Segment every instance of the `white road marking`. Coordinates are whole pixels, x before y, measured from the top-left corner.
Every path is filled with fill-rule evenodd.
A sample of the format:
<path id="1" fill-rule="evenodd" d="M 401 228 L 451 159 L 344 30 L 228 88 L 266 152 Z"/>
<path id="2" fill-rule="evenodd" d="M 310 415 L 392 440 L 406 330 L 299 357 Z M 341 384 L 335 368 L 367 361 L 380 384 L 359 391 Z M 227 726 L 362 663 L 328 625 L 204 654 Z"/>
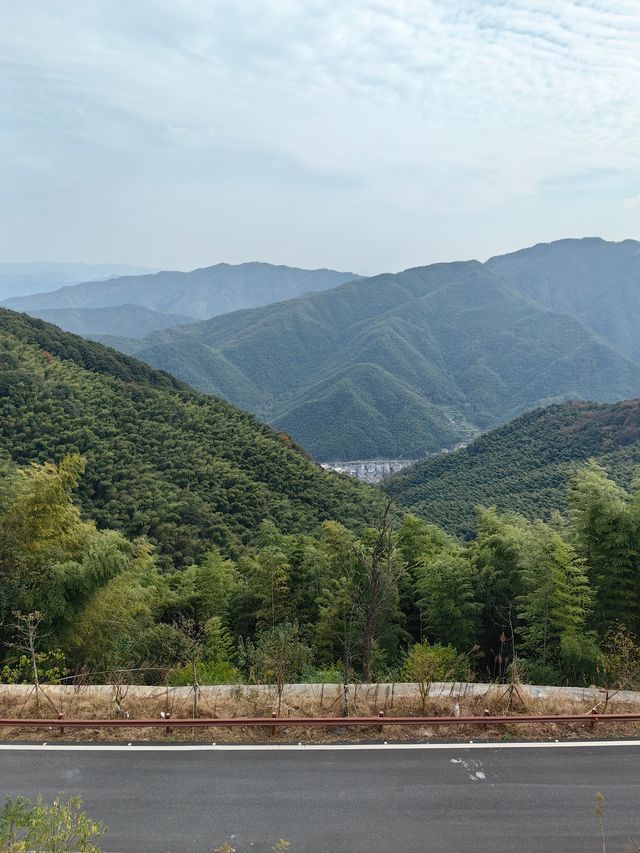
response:
<path id="1" fill-rule="evenodd" d="M 600 741 L 590 741 L 519 742 L 495 742 L 399 743 L 349 744 L 148 744 L 137 743 L 128 745 L 113 743 L 80 744 L 60 743 L 0 744 L 0 751 L 91 751 L 100 752 L 165 751 L 169 752 L 214 751 L 224 752 L 229 751 L 348 751 L 435 750 L 512 749 L 571 748 L 629 747 L 640 747 L 640 740 Z"/>
<path id="2" fill-rule="evenodd" d="M 483 770 L 481 761 L 471 760 L 472 759 L 467 760 L 460 758 L 452 758 L 449 763 L 456 764 L 461 764 L 464 768 L 470 780 L 474 782 L 479 781 L 486 781 L 486 776 Z"/>

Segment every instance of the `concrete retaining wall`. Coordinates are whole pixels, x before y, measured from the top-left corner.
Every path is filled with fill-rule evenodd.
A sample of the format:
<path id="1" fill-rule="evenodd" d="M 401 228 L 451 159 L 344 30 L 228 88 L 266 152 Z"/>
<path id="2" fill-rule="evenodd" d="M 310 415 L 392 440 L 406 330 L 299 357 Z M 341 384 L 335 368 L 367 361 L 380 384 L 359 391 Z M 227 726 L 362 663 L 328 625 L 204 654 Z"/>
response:
<path id="1" fill-rule="evenodd" d="M 391 703 L 395 699 L 418 696 L 418 685 L 414 683 L 380 683 L 376 684 L 353 684 L 349 686 L 351 699 L 381 704 Z M 604 700 L 604 691 L 593 688 L 522 685 L 518 687 L 522 693 L 535 698 L 545 699 L 554 697 L 594 703 Z M 264 698 L 274 697 L 274 687 L 269 685 L 218 685 L 200 687 L 202 699 L 232 700 Z M 285 686 L 284 697 L 290 701 L 308 699 L 329 704 L 342 698 L 343 684 L 291 684 Z M 74 696 L 95 697 L 108 701 L 114 698 L 114 685 L 43 685 L 45 692 L 53 701 L 69 699 Z M 479 683 L 438 683 L 431 684 L 430 697 L 460 698 L 468 696 L 481 696 L 492 690 L 506 690 L 506 685 Z M 157 698 L 165 696 L 169 699 L 186 699 L 191 693 L 191 687 L 174 687 L 129 685 L 122 688 L 128 698 Z M 0 684 L 0 698 L 24 702 L 33 690 L 32 685 L 12 685 Z M 614 695 L 617 702 L 640 704 L 640 692 L 620 691 Z"/>

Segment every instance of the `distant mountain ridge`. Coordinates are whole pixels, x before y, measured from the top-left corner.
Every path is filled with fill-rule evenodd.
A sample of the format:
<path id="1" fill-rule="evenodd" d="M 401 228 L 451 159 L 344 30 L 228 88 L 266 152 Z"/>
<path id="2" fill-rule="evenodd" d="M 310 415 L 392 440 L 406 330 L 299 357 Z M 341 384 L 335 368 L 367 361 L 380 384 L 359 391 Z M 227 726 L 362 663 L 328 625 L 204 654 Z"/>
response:
<path id="1" fill-rule="evenodd" d="M 458 535 L 472 535 L 475 525 L 474 510 L 477 505 L 495 506 L 502 512 L 515 511 L 531 518 L 547 516 L 555 509 L 565 509 L 567 483 L 576 467 L 593 457 L 621 484 L 629 486 L 640 460 L 640 399 L 610 404 L 574 401 L 533 411 L 479 437 L 465 448 L 421 461 L 392 476 L 382 485 L 387 494 L 416 514 Z"/>
<path id="2" fill-rule="evenodd" d="M 32 313 L 46 309 L 90 309 L 108 308 L 128 304 L 135 304 L 162 314 L 185 316 L 194 319 L 205 319 L 232 311 L 259 306 L 296 297 L 314 291 L 325 290 L 359 277 L 353 273 L 325 269 L 307 270 L 258 262 L 250 262 L 237 265 L 223 263 L 189 272 L 163 271 L 147 275 L 126 276 L 99 283 L 89 282 L 65 287 L 53 292 L 4 300 L 4 305 L 14 310 Z M 123 334 L 122 330 L 114 329 L 113 334 Z"/>
<path id="3" fill-rule="evenodd" d="M 574 398 L 604 401 L 640 396 L 640 363 L 624 353 L 615 340 L 605 340 L 580 319 L 551 308 L 520 291 L 528 281 L 520 269 L 532 266 L 529 253 L 543 257 L 549 277 L 557 274 L 571 253 L 599 257 L 600 272 L 589 280 L 593 291 L 608 267 L 609 302 L 615 302 L 618 285 L 634 275 L 637 244 L 612 244 L 597 240 L 564 241 L 523 251 L 525 262 L 510 270 L 499 260 L 444 263 L 348 282 L 331 290 L 256 309 L 235 312 L 181 328 L 155 333 L 137 342 L 120 342 L 128 351 L 210 393 L 221 395 L 290 434 L 319 459 L 413 458 L 445 449 L 535 407 Z"/>
<path id="4" fill-rule="evenodd" d="M 53 291 L 67 285 L 72 285 L 82 282 L 108 279 L 116 276 L 137 275 L 156 271 L 146 267 L 121 264 L 102 264 L 43 262 L 0 262 L 0 299 Z"/>
<path id="5" fill-rule="evenodd" d="M 228 399 L 291 435 L 319 459 L 415 458 L 451 447 L 536 407 L 572 399 L 610 401 L 640 396 L 640 243 L 630 240 L 614 244 L 594 237 L 538 245 L 482 262 L 470 261 L 434 264 L 366 279 L 326 270 L 308 271 L 255 263 L 233 266 L 223 264 L 190 273 L 163 273 L 72 287 L 42 296 L 8 301 L 17 309 L 38 312 L 53 309 L 35 304 L 39 299 L 85 312 L 84 316 L 57 314 L 57 320 L 181 378 L 200 390 Z M 100 316 L 100 311 L 112 311 L 133 293 L 138 304 L 161 317 L 148 316 L 131 335 L 123 318 Z M 166 315 L 204 317 L 211 311 L 227 313 L 179 327 Z M 258 293 L 271 304 L 245 308 L 244 304 Z"/>

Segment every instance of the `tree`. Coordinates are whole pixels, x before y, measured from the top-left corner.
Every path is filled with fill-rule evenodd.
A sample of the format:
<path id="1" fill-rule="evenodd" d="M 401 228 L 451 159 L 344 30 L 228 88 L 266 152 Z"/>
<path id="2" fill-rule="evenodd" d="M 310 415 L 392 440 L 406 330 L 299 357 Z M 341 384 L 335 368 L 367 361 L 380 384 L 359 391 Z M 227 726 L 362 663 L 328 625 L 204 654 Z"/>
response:
<path id="1" fill-rule="evenodd" d="M 353 671 L 354 663 L 358 656 L 361 644 L 362 632 L 362 615 L 355 606 L 352 579 L 352 575 L 345 575 L 331 580 L 324 594 L 319 600 L 319 617 L 315 628 L 314 645 L 316 652 L 323 658 L 325 663 L 331 663 L 338 657 L 341 662 L 341 667 L 343 690 L 343 716 L 348 717 L 350 712 L 349 693 L 349 684 Z"/>
<path id="2" fill-rule="evenodd" d="M 153 624 L 166 594 L 166 588 L 150 554 L 143 548 L 127 569 L 99 588 L 79 613 L 67 638 L 66 645 L 70 658 L 76 669 L 91 668 L 100 672 L 123 666 L 129 669 L 137 666 L 145 651 L 144 646 L 145 633 Z"/>
<path id="3" fill-rule="evenodd" d="M 617 625 L 610 630 L 604 640 L 600 664 L 598 668 L 599 680 L 605 690 L 605 711 L 611 696 L 612 692 L 637 689 L 640 684 L 640 647 L 635 636 L 631 635 L 622 625 Z"/>
<path id="4" fill-rule="evenodd" d="M 578 552 L 586 561 L 589 576 L 595 595 L 594 624 L 599 634 L 603 637 L 612 625 L 621 624 L 634 633 L 640 632 L 640 489 L 631 495 L 608 478 L 605 471 L 594 462 L 589 462 L 576 475 L 569 489 L 569 503 L 573 534 Z"/>
<path id="5" fill-rule="evenodd" d="M 470 545 L 470 553 L 477 579 L 478 597 L 482 607 L 482 634 L 478 641 L 489 656 L 488 674 L 490 678 L 501 677 L 509 666 L 508 654 L 505 657 L 505 628 L 513 629 L 518 626 L 514 618 L 517 597 L 521 594 L 521 578 L 518 569 L 518 558 L 521 551 L 521 544 L 526 523 L 522 517 L 515 514 L 499 515 L 494 508 L 487 509 L 480 507 L 477 511 L 477 540 Z"/>
<path id="6" fill-rule="evenodd" d="M 425 713 L 426 700 L 430 690 L 431 683 L 435 681 L 461 680 L 466 681 L 470 680 L 471 674 L 467 659 L 451 646 L 445 646 L 438 644 L 431 645 L 425 641 L 414 645 L 407 653 L 402 669 L 402 675 L 407 681 L 416 682 L 419 690 L 422 712 Z"/>
<path id="7" fill-rule="evenodd" d="M 235 564 L 230 560 L 223 558 L 218 549 L 214 548 L 206 553 L 200 564 L 195 571 L 195 589 L 197 596 L 196 615 L 199 620 L 204 622 L 211 617 L 226 618 L 230 598 L 237 584 L 237 570 Z"/>
<path id="8" fill-rule="evenodd" d="M 477 640 L 479 616 L 481 606 L 477 600 L 473 580 L 473 566 L 463 551 L 444 553 L 416 569 L 416 590 L 419 604 L 426 628 L 435 641 L 450 644 L 463 651 L 467 651 Z"/>
<path id="9" fill-rule="evenodd" d="M 303 670 L 310 657 L 310 649 L 300 641 L 298 625 L 288 623 L 282 623 L 262 633 L 255 644 L 250 645 L 248 651 L 248 659 L 253 676 L 261 683 L 275 683 L 277 696 L 277 712 L 280 716 L 284 686 Z"/>
<path id="10" fill-rule="evenodd" d="M 36 707 L 40 702 L 40 682 L 38 666 L 38 655 L 37 650 L 44 637 L 42 626 L 44 615 L 38 611 L 24 614 L 16 610 L 13 615 L 15 619 L 14 628 L 14 640 L 10 645 L 28 656 L 31 666 L 35 691 Z"/>
<path id="11" fill-rule="evenodd" d="M 82 458 L 76 455 L 68 455 L 57 465 L 48 463 L 16 469 L 9 477 L 3 488 L 0 506 L 0 622 L 7 626 L 10 612 L 16 610 L 26 612 L 47 611 L 51 595 L 55 593 L 55 580 L 52 576 L 56 564 L 81 556 L 91 536 L 95 535 L 95 525 L 81 520 L 79 511 L 73 503 L 72 494 L 84 465 Z"/>
<path id="12" fill-rule="evenodd" d="M 445 552 L 454 552 L 459 547 L 455 540 L 438 527 L 410 514 L 404 517 L 398 533 L 398 546 L 403 560 L 411 567 L 409 572 L 399 580 L 400 605 L 405 618 L 405 627 L 409 635 L 419 642 L 423 640 L 425 631 L 424 614 L 416 592 L 418 578 L 421 568 Z"/>
<path id="13" fill-rule="evenodd" d="M 44 552 L 48 559 L 79 553 L 87 535 L 94 526 L 82 523 L 78 508 L 72 503 L 72 494 L 84 469 L 84 459 L 77 454 L 68 454 L 56 465 L 48 462 L 17 469 L 5 503 L 3 523 L 1 531 L 0 551 L 15 549 L 26 556 L 36 557 Z"/>
<path id="14" fill-rule="evenodd" d="M 542 522 L 527 525 L 518 557 L 518 567 L 523 591 L 517 600 L 520 639 L 525 668 L 529 675 L 537 673 L 536 680 L 543 679 L 554 683 L 562 676 L 573 678 L 592 675 L 596 663 L 597 653 L 595 641 L 587 630 L 587 620 L 592 608 L 593 597 L 583 562 L 559 533 Z"/>
<path id="15" fill-rule="evenodd" d="M 3 808 L 0 812 L 0 849 L 9 853 L 21 851 L 31 851 L 45 853 L 100 853 L 100 848 L 93 842 L 107 831 L 102 823 L 92 820 L 82 808 L 81 798 L 74 797 L 65 802 L 57 797 L 49 806 L 39 794 L 34 803 L 24 796 L 6 800 Z"/>
<path id="16" fill-rule="evenodd" d="M 288 588 L 289 566 L 286 556 L 278 546 L 268 545 L 259 552 L 256 559 L 251 563 L 253 569 L 249 584 L 251 590 L 257 601 L 256 621 L 258 628 L 273 627 L 279 622 L 283 621 L 288 616 Z"/>
<path id="17" fill-rule="evenodd" d="M 391 502 L 387 500 L 377 527 L 369 530 L 361 540 L 353 545 L 353 552 L 356 559 L 356 572 L 354 576 L 354 604 L 362 616 L 362 676 L 365 683 L 371 681 L 371 670 L 373 646 L 385 618 L 391 623 L 399 621 L 400 615 L 398 607 L 398 580 L 409 571 L 410 565 L 404 560 L 398 550 L 397 534 L 393 530 L 391 522 Z"/>
<path id="18" fill-rule="evenodd" d="M 242 681 L 241 674 L 231 661 L 236 657 L 232 638 L 219 616 L 210 617 L 199 632 L 197 645 L 193 645 L 193 640 L 183 634 L 185 642 L 182 660 L 189 660 L 181 668 L 173 671 L 170 680 L 172 685 L 192 685 L 195 694 L 201 684 L 234 684 Z M 193 624 L 191 632 L 197 627 Z"/>

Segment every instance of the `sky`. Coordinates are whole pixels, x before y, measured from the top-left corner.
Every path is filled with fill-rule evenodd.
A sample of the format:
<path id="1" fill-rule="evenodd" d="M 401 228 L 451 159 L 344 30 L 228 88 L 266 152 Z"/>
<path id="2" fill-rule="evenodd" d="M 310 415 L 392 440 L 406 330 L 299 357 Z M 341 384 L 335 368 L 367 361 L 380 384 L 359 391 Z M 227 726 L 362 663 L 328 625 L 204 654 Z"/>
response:
<path id="1" fill-rule="evenodd" d="M 175 269 L 257 260 L 307 267 L 328 267 L 368 274 L 446 260 L 487 257 L 535 243 L 567 237 L 640 238 L 640 0 L 27 0 L 5 0 L 0 6 L 0 261 L 120 262 Z"/>

